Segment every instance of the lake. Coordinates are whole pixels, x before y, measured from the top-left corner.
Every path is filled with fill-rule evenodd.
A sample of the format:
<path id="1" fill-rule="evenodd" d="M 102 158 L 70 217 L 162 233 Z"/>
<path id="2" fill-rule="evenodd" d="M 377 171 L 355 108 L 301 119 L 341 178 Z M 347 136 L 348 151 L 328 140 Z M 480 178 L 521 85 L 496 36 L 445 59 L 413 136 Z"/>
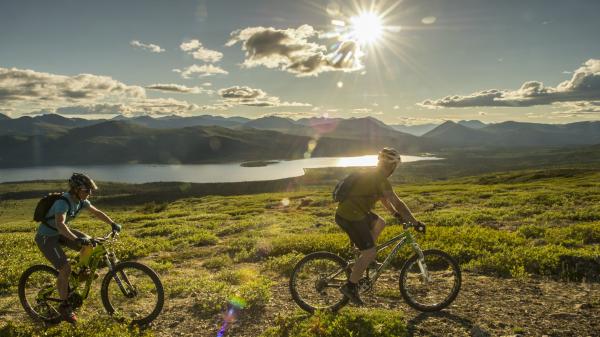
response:
<path id="1" fill-rule="evenodd" d="M 82 166 L 55 166 L 0 169 L 0 182 L 7 182 L 37 180 L 55 180 L 68 179 L 73 172 L 80 172 L 90 175 L 94 180 L 133 183 L 160 182 L 188 182 L 199 183 L 224 182 L 260 181 L 302 176 L 305 168 L 344 167 L 375 166 L 377 161 L 377 155 L 355 157 L 324 157 L 293 160 L 276 161 L 270 165 L 255 167 L 243 167 L 241 162 L 216 164 L 184 164 L 180 165 L 142 164 L 100 165 Z M 435 160 L 441 158 L 402 155 L 402 163 L 424 160 Z"/>

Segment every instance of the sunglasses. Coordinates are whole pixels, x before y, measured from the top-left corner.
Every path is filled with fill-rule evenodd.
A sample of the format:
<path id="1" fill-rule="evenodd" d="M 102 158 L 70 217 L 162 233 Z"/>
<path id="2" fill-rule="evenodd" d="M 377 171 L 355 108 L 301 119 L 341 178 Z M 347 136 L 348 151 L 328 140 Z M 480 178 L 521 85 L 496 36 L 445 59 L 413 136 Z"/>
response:
<path id="1" fill-rule="evenodd" d="M 83 192 L 87 194 L 91 194 L 92 192 L 92 190 L 90 189 L 80 189 L 81 192 Z"/>

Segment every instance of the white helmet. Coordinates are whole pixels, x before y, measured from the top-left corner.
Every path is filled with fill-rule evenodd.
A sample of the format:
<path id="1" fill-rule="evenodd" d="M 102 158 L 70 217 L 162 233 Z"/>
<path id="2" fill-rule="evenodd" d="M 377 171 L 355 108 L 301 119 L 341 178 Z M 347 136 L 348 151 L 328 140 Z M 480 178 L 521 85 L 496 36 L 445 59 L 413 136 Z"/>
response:
<path id="1" fill-rule="evenodd" d="M 393 148 L 389 147 L 385 147 L 379 152 L 378 156 L 378 160 L 381 162 L 388 164 L 397 164 L 401 162 L 401 157 L 398 151 Z"/>

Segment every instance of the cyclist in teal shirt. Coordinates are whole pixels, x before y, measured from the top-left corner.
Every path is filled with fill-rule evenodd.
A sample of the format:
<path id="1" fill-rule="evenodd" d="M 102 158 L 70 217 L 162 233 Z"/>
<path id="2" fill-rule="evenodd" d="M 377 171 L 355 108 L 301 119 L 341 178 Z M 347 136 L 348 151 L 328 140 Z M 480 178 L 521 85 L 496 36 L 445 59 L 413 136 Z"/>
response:
<path id="1" fill-rule="evenodd" d="M 90 243 L 90 237 L 84 233 L 68 227 L 67 224 L 78 215 L 81 210 L 87 210 L 99 219 L 111 225 L 112 231 L 120 231 L 121 227 L 103 212 L 92 205 L 88 199 L 92 192 L 97 186 L 92 179 L 82 173 L 74 173 L 69 180 L 70 191 L 63 193 L 62 198 L 54 202 L 46 215 L 47 220 L 40 224 L 35 238 L 35 242 L 44 255 L 58 271 L 57 286 L 59 297 L 63 301 L 59 307 L 62 318 L 71 323 L 75 323 L 77 318 L 68 302 L 68 282 L 71 272 L 71 267 L 63 250 L 62 245 L 83 252 Z"/>

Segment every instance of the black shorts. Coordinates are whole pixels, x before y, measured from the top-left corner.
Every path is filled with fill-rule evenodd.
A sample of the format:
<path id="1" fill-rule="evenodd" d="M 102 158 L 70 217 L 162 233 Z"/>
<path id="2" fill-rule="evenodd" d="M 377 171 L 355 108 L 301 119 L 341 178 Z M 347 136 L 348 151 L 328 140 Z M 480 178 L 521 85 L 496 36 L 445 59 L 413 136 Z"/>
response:
<path id="1" fill-rule="evenodd" d="M 59 269 L 65 265 L 68 261 L 67 257 L 63 251 L 62 246 L 66 246 L 74 250 L 78 251 L 82 248 L 78 242 L 70 240 L 61 235 L 49 236 L 36 234 L 35 241 L 41 251 L 48 261 L 57 269 Z M 71 232 L 78 237 L 88 236 L 86 234 L 71 228 Z"/>
<path id="2" fill-rule="evenodd" d="M 374 247 L 375 243 L 371 234 L 371 229 L 373 228 L 374 224 L 380 217 L 376 214 L 370 211 L 365 218 L 357 221 L 351 221 L 343 218 L 336 214 L 335 221 L 348 235 L 353 243 L 357 246 L 359 250 L 366 250 Z"/>

